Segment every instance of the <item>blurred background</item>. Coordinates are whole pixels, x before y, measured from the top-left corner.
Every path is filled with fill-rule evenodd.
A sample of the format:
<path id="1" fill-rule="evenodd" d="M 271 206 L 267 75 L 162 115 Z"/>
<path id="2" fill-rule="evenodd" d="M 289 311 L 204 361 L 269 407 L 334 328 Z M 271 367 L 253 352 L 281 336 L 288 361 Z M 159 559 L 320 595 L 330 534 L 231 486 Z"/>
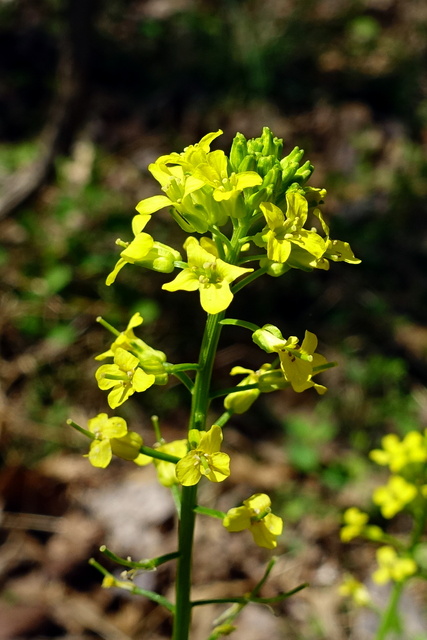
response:
<path id="1" fill-rule="evenodd" d="M 174 549 L 173 507 L 149 466 L 140 471 L 116 460 L 107 471 L 94 470 L 83 457 L 88 443 L 64 424 L 69 417 L 81 424 L 107 408 L 106 395 L 95 386 L 95 355 L 107 349 L 111 337 L 94 321 L 99 314 L 121 331 L 136 310 L 145 317 L 138 336 L 167 353 L 170 362 L 197 360 L 204 313 L 195 305 L 189 316 L 190 293 L 169 294 L 160 287 L 170 277 L 127 266 L 111 288 L 103 283 L 118 258 L 117 237 L 128 240 L 136 202 L 159 191 L 146 166 L 161 154 L 180 150 L 221 127 L 225 134 L 212 145 L 227 152 L 237 130 L 252 138 L 266 126 L 285 141 L 285 154 L 298 144 L 316 168 L 309 185 L 328 189 L 325 211 L 333 237 L 348 241 L 362 265 L 332 264 L 329 272 L 290 272 L 282 278 L 259 281 L 232 305 L 232 316 L 280 326 L 284 335 L 303 335 L 306 328 L 319 336 L 319 351 L 340 365 L 322 376 L 330 391 L 320 400 L 314 392 L 266 394 L 248 415 L 231 420 L 226 440 L 235 465 L 228 485 L 202 489 L 204 503 L 227 510 L 256 491 L 268 491 L 286 526 L 278 551 L 282 554 L 269 594 L 309 580 L 311 588 L 277 608 L 278 618 L 255 606 L 244 611 L 236 640 L 371 638 L 376 620 L 346 609 L 336 589 L 346 570 L 366 580 L 374 561 L 374 550 L 356 543 L 342 547 L 338 534 L 342 509 L 354 505 L 370 510 L 374 522 L 383 523 L 368 498 L 381 477 L 366 455 L 390 430 L 401 435 L 427 424 L 427 4 L 421 0 L 109 0 L 0 0 L 0 280 L 1 560 L 0 638 L 89 638 L 162 640 L 170 636 L 170 620 L 150 603 L 99 588 L 100 576 L 86 564 L 104 541 L 122 556 L 146 557 Z M 246 534 L 224 535 L 220 524 L 203 521 L 197 540 L 195 580 L 198 598 L 245 592 L 259 579 L 268 554 L 255 549 Z M 152 445 L 151 414 L 159 415 L 165 439 L 183 437 L 189 400 L 177 385 L 157 387 L 126 403 L 119 414 Z M 248 332 L 225 328 L 215 371 L 218 386 L 231 386 L 230 368 L 261 364 Z M 153 218 L 150 234 L 180 249 L 183 239 L 164 210 Z M 408 609 L 409 638 L 425 638 L 418 629 L 427 595 L 419 588 Z M 173 566 L 141 578 L 143 586 L 169 593 Z M 196 615 L 193 640 L 206 639 L 215 609 Z M 393 526 L 403 533 L 408 523 L 400 521 Z M 221 411 L 221 404 L 212 406 L 213 417 Z"/>

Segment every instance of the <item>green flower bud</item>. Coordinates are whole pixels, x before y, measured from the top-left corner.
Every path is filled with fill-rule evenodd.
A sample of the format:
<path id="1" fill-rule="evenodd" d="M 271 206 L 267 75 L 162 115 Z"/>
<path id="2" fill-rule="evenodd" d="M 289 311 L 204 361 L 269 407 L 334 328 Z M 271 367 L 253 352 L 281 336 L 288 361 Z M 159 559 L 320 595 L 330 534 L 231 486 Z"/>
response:
<path id="1" fill-rule="evenodd" d="M 273 325 L 267 324 L 253 333 L 252 338 L 256 345 L 268 353 L 276 352 L 286 343 L 279 329 Z"/>
<path id="2" fill-rule="evenodd" d="M 264 187 L 268 187 L 269 185 L 273 186 L 273 187 L 276 192 L 280 190 L 282 182 L 282 178 L 280 168 L 278 164 L 273 165 L 265 175 L 262 185 Z"/>
<path id="3" fill-rule="evenodd" d="M 289 184 L 294 178 L 296 172 L 298 168 L 299 164 L 297 161 L 292 161 L 294 162 L 291 162 L 283 168 L 282 169 L 282 181 L 283 185 Z"/>
<path id="4" fill-rule="evenodd" d="M 174 261 L 182 259 L 180 253 L 167 245 L 159 242 L 155 241 L 151 249 L 140 259 L 137 254 L 132 255 L 128 249 L 121 253 L 127 261 L 131 261 L 136 265 L 145 267 L 163 273 L 171 273 L 174 269 Z"/>
<path id="5" fill-rule="evenodd" d="M 137 458 L 140 452 L 139 450 L 143 443 L 141 436 L 135 432 L 128 432 L 127 434 L 119 438 L 113 438 L 110 440 L 111 448 L 113 454 L 126 460 L 133 460 Z"/>
<path id="6" fill-rule="evenodd" d="M 283 140 L 278 138 L 274 137 L 271 131 L 268 127 L 264 127 L 261 137 L 262 147 L 262 153 L 264 156 L 273 155 L 278 159 L 282 153 L 283 145 Z"/>
<path id="7" fill-rule="evenodd" d="M 254 155 L 249 155 L 248 153 L 243 159 L 240 164 L 238 168 L 239 172 L 250 171 L 257 171 L 257 163 Z"/>
<path id="8" fill-rule="evenodd" d="M 228 394 L 224 400 L 224 407 L 228 410 L 230 410 L 237 414 L 242 414 L 246 412 L 260 395 L 259 389 L 256 388 L 248 390 L 238 391 Z M 252 382 L 245 380 L 238 384 L 249 384 Z"/>
<path id="9" fill-rule="evenodd" d="M 237 133 L 233 140 L 230 152 L 229 158 L 231 167 L 233 171 L 238 171 L 251 170 L 253 169 L 241 169 L 240 165 L 244 159 L 247 155 L 247 141 L 244 135 L 240 133 Z"/>
<path id="10" fill-rule="evenodd" d="M 283 169 L 285 169 L 287 165 L 291 163 L 292 162 L 296 162 L 299 164 L 304 154 L 304 150 L 300 149 L 297 145 L 292 151 L 291 153 L 286 156 L 282 159 L 281 159 L 280 163 Z"/>
<path id="11" fill-rule="evenodd" d="M 279 277 L 291 269 L 290 265 L 285 263 L 280 263 L 274 262 L 270 260 L 267 257 L 260 260 L 259 264 L 261 268 L 267 267 L 267 274 L 273 277 Z"/>
<path id="12" fill-rule="evenodd" d="M 256 211 L 259 207 L 262 202 L 268 201 L 273 191 L 273 187 L 269 186 L 268 188 L 262 188 L 251 195 L 246 199 L 247 205 L 252 211 Z"/>
<path id="13" fill-rule="evenodd" d="M 138 353 L 138 358 L 144 371 L 147 373 L 155 376 L 155 384 L 160 385 L 166 384 L 168 380 L 168 375 L 163 366 L 166 361 L 166 354 L 159 350 L 157 350 L 147 346 L 142 352 Z"/>
<path id="14" fill-rule="evenodd" d="M 294 176 L 294 180 L 298 181 L 300 184 L 304 184 L 310 177 L 312 174 L 314 170 L 314 166 L 308 161 L 301 166 L 296 172 Z"/>

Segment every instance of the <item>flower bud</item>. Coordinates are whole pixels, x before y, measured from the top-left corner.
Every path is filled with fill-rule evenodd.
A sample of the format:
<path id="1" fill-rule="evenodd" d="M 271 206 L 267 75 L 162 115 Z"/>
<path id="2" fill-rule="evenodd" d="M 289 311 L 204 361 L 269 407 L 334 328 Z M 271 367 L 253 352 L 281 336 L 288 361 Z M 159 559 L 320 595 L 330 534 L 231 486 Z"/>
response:
<path id="1" fill-rule="evenodd" d="M 168 375 L 163 366 L 167 359 L 166 354 L 160 350 L 156 350 L 147 346 L 142 352 L 138 353 L 138 358 L 144 371 L 147 373 L 155 376 L 155 384 L 160 385 L 166 384 L 168 380 Z"/>
<path id="2" fill-rule="evenodd" d="M 239 172 L 252 171 L 257 171 L 257 164 L 255 156 L 251 154 L 251 155 L 247 154 L 241 162 L 238 168 Z"/>
<path id="3" fill-rule="evenodd" d="M 143 443 L 141 436 L 137 433 L 132 431 L 119 438 L 112 438 L 110 441 L 113 454 L 126 460 L 133 460 L 137 458 L 140 452 L 139 450 Z"/>
<path id="4" fill-rule="evenodd" d="M 238 171 L 249 170 L 247 169 L 241 169 L 240 165 L 246 156 L 247 154 L 247 141 L 244 135 L 240 133 L 237 133 L 233 140 L 230 152 L 229 158 L 231 167 L 233 171 Z"/>
<path id="5" fill-rule="evenodd" d="M 282 348 L 286 341 L 284 339 L 279 329 L 273 325 L 267 324 L 262 327 L 262 328 L 255 331 L 252 336 L 253 341 L 262 349 L 268 353 L 276 352 Z"/>
<path id="6" fill-rule="evenodd" d="M 266 257 L 261 259 L 259 263 L 260 267 L 263 268 L 267 267 L 267 274 L 273 277 L 279 277 L 291 269 L 290 265 L 285 263 L 280 263 L 274 262 Z"/>
<path id="7" fill-rule="evenodd" d="M 294 180 L 301 184 L 303 184 L 309 179 L 312 174 L 314 170 L 314 166 L 308 161 L 305 163 L 299 168 L 296 172 L 294 176 Z"/>
<path id="8" fill-rule="evenodd" d="M 162 243 L 155 241 L 152 248 L 150 250 L 141 260 L 135 260 L 135 264 L 163 273 L 171 273 L 174 269 L 174 262 L 178 260 L 182 260 L 180 253 L 176 250 Z"/>
<path id="9" fill-rule="evenodd" d="M 299 165 L 299 163 L 295 161 L 293 161 L 286 165 L 287 166 L 282 167 L 282 183 L 285 185 L 291 183 L 294 178 L 294 177 Z"/>

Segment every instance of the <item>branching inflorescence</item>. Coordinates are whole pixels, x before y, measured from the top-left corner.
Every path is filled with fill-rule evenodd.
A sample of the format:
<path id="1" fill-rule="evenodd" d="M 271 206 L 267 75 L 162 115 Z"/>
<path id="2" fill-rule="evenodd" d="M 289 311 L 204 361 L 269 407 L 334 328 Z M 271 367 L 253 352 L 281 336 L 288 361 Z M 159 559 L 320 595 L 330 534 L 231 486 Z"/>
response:
<path id="1" fill-rule="evenodd" d="M 145 446 L 139 434 L 128 430 L 123 418 L 101 414 L 91 419 L 86 430 L 70 421 L 72 425 L 92 439 L 88 459 L 96 467 L 106 467 L 114 454 L 138 465 L 155 464 L 160 482 L 174 491 L 179 517 L 178 550 L 174 553 L 138 563 L 123 560 L 106 550 L 109 557 L 130 568 L 129 579 L 135 571 L 154 567 L 173 559 L 177 560 L 176 596 L 174 604 L 157 594 L 138 589 L 130 579 L 118 581 L 98 563 L 93 562 L 105 576 L 104 586 L 117 586 L 146 596 L 166 607 L 174 616 L 174 640 L 188 640 L 192 607 L 205 603 L 191 600 L 191 559 L 195 516 L 199 513 L 218 518 L 229 532 L 249 530 L 256 544 L 274 550 L 283 528 L 282 520 L 271 512 L 271 501 L 267 495 L 256 493 L 226 514 L 198 505 L 197 485 L 204 478 L 215 483 L 224 481 L 230 474 L 230 458 L 221 448 L 224 426 L 234 413 L 243 414 L 260 395 L 289 387 L 299 393 L 312 387 L 321 395 L 327 389 L 313 378 L 333 365 L 317 352 L 317 337 L 308 330 L 302 340 L 295 336 L 284 338 L 279 327 L 268 324 L 261 327 L 251 322 L 225 317 L 234 296 L 260 276 L 278 277 L 294 269 L 310 272 L 315 269 L 329 270 L 330 261 L 359 264 L 348 243 L 332 238 L 320 208 L 327 192 L 323 189 L 306 186 L 314 168 L 308 161 L 301 165 L 303 151 L 297 147 L 282 159 L 283 141 L 264 128 L 261 137 L 248 140 L 240 133 L 235 136 L 228 158 L 222 150 L 210 151 L 211 144 L 222 132 L 210 133 L 183 151 L 162 156 L 148 167 L 163 193 L 138 202 L 132 224 L 133 238 L 129 241 L 116 240 L 122 249 L 118 261 L 105 283 L 113 284 L 124 266 L 130 264 L 166 274 L 178 273 L 161 287 L 168 292 L 180 291 L 196 292 L 207 317 L 198 363 L 171 364 L 164 353 L 148 345 L 133 332 L 144 321 L 140 314 L 135 314 L 124 331 L 118 331 L 101 318 L 100 322 L 116 336 L 109 350 L 96 358 L 110 361 L 98 367 L 96 378 L 100 389 L 108 391 L 108 405 L 115 410 L 133 395 L 141 393 L 153 385 L 165 385 L 173 375 L 187 388 L 191 401 L 188 431 L 180 441 L 164 442 L 157 418 L 152 418 L 155 430 L 153 446 Z M 219 393 L 211 390 L 212 369 L 221 330 L 227 323 L 251 330 L 253 341 L 272 358 L 256 370 L 235 366 L 230 374 L 244 376 L 236 386 Z M 262 599 L 257 595 L 274 563 L 270 562 L 263 578 L 251 593 L 238 598 L 219 600 L 232 604 L 212 629 L 211 640 L 232 632 L 235 617 L 248 602 L 275 603 L 299 590 L 303 585 L 271 599 Z M 147 231 L 152 215 L 167 206 L 172 219 L 187 235 L 184 244 L 185 258 L 175 249 L 154 239 Z M 206 422 L 211 398 L 223 395 L 224 411 L 211 425 Z"/>

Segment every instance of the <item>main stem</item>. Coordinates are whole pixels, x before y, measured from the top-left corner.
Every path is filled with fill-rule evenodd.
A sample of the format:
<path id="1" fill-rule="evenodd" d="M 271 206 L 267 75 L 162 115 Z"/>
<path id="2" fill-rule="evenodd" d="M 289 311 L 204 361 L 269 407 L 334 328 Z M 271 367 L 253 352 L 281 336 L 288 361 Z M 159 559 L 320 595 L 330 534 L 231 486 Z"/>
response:
<path id="1" fill-rule="evenodd" d="M 191 583 L 192 553 L 195 519 L 196 514 L 194 510 L 197 504 L 197 483 L 196 485 L 182 488 L 181 514 L 178 534 L 179 554 L 176 582 L 176 604 L 173 633 L 173 640 L 188 640 L 191 620 Z M 207 413 L 209 406 L 209 395 L 213 365 L 222 326 L 218 323 L 223 319 L 225 312 L 214 315 L 208 315 L 200 351 L 199 366 L 193 390 L 189 429 L 205 430 Z"/>
<path id="2" fill-rule="evenodd" d="M 191 586 L 192 552 L 197 500 L 197 485 L 182 488 L 181 513 L 178 532 L 179 556 L 177 567 L 175 612 L 173 632 L 173 640 L 188 640 L 191 621 Z M 214 315 L 208 315 L 202 341 L 197 372 L 193 389 L 189 429 L 205 430 L 210 398 L 210 391 L 213 366 L 222 327 L 220 323 L 225 317 L 225 311 Z M 247 230 L 245 226 L 239 223 L 235 226 L 226 257 L 226 261 L 230 264 L 235 264 L 240 250 L 240 238 L 244 237 Z"/>

